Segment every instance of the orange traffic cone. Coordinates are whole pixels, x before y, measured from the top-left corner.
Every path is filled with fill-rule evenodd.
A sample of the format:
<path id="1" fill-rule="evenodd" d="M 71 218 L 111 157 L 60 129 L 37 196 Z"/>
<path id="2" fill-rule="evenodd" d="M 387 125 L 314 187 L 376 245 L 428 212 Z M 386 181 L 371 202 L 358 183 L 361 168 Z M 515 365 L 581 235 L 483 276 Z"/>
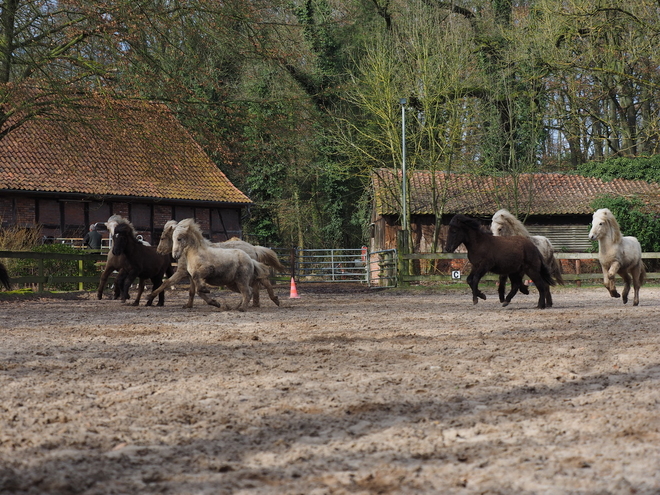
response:
<path id="1" fill-rule="evenodd" d="M 290 294 L 289 298 L 299 298 L 300 296 L 298 294 L 294 278 L 292 277 L 291 276 Z"/>

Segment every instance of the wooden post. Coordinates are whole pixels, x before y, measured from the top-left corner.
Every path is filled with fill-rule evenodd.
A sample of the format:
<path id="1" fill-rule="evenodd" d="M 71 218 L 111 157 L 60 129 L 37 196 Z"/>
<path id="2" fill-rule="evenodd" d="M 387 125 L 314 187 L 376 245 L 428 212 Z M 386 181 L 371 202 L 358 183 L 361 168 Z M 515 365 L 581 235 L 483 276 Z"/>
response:
<path id="1" fill-rule="evenodd" d="M 291 277 L 295 280 L 295 270 L 296 250 L 296 246 L 292 245 L 292 247 L 290 253 Z"/>
<path id="2" fill-rule="evenodd" d="M 581 261 L 580 259 L 576 259 L 575 262 L 576 275 L 582 274 L 581 273 Z M 581 280 L 577 279 L 579 280 L 576 280 L 577 287 L 581 287 Z"/>
<path id="3" fill-rule="evenodd" d="M 403 280 L 403 277 L 408 276 L 410 272 L 409 268 L 410 264 L 410 260 L 405 259 L 401 256 L 404 254 L 409 254 L 409 232 L 405 230 L 399 230 L 397 233 L 397 242 L 398 264 L 399 277 L 397 285 L 404 287 L 408 287 L 409 283 Z"/>
<path id="4" fill-rule="evenodd" d="M 83 259 L 79 259 L 78 261 L 79 277 L 83 278 L 84 274 L 84 263 Z M 81 280 L 78 284 L 78 290 L 83 292 L 84 288 L 84 284 Z"/>
<path id="5" fill-rule="evenodd" d="M 44 276 L 44 258 L 40 257 L 38 261 L 38 274 L 39 278 L 38 287 L 38 292 L 42 293 L 43 291 L 44 293 L 44 284 L 43 280 Z"/>

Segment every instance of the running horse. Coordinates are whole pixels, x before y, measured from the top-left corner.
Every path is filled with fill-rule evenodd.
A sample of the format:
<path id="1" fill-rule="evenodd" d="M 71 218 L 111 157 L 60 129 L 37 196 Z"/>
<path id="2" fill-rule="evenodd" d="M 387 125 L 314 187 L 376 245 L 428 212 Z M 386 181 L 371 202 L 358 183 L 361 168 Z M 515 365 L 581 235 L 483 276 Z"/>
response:
<path id="1" fill-rule="evenodd" d="M 592 227 L 589 233 L 589 240 L 598 241 L 599 250 L 598 257 L 603 273 L 604 284 L 613 298 L 622 297 L 623 304 L 627 303 L 632 281 L 634 289 L 634 295 L 633 306 L 637 306 L 639 302 L 639 288 L 645 283 L 646 272 L 642 257 L 642 251 L 640 243 L 635 237 L 622 235 L 617 220 L 609 209 L 605 208 L 596 211 L 593 215 Z M 624 288 L 621 295 L 617 292 L 615 285 L 615 276 L 618 272 L 624 282 Z"/>
<path id="2" fill-rule="evenodd" d="M 141 281 L 133 306 L 139 305 L 140 299 L 144 286 L 143 282 L 146 278 L 151 280 L 154 290 L 160 286 L 165 275 L 170 276 L 174 273 L 171 256 L 158 254 L 154 246 L 147 246 L 136 238 L 132 226 L 127 223 L 120 223 L 114 228 L 112 252 L 114 256 L 124 255 L 126 259 L 125 269 L 126 273 L 120 288 L 122 302 L 127 301 L 129 288 L 134 278 L 140 278 Z M 164 293 L 159 293 L 158 306 L 164 306 Z M 146 304 L 151 305 L 151 299 Z"/>
<path id="3" fill-rule="evenodd" d="M 561 266 L 555 255 L 554 247 L 549 239 L 545 236 L 533 235 L 529 232 L 522 222 L 506 209 L 500 209 L 492 217 L 490 229 L 495 236 L 524 236 L 529 238 L 534 243 L 541 253 L 545 263 L 555 281 L 559 284 L 564 285 L 562 274 Z M 498 293 L 500 298 L 500 302 L 504 302 L 504 295 L 506 280 L 506 276 L 500 276 Z M 520 290 L 524 293 L 528 293 L 524 285 Z"/>
<path id="4" fill-rule="evenodd" d="M 476 219 L 459 214 L 453 217 L 449 225 L 449 230 L 445 248 L 445 252 L 454 252 L 460 244 L 464 244 L 468 252 L 468 258 L 473 268 L 466 279 L 472 290 L 474 304 L 478 303 L 479 298 L 486 300 L 486 295 L 478 289 L 479 280 L 488 272 L 509 276 L 512 286 L 502 305 L 507 306 L 518 291 L 523 285 L 523 278 L 525 274 L 530 277 L 535 284 L 539 292 L 537 308 L 542 309 L 552 306 L 552 299 L 549 287 L 555 283 L 538 249 L 529 238 L 520 236 L 504 237 L 496 237 Z"/>

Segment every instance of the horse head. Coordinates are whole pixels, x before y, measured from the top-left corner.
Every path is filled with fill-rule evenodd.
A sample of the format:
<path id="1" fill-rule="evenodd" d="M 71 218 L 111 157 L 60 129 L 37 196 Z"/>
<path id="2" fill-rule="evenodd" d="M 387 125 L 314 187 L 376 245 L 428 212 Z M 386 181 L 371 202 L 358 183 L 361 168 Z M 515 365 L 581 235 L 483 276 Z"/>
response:
<path id="1" fill-rule="evenodd" d="M 171 254 L 173 246 L 173 234 L 178 222 L 174 220 L 169 220 L 164 226 L 159 243 L 157 247 L 157 252 L 164 255 L 167 254 Z"/>
<path id="2" fill-rule="evenodd" d="M 499 209 L 493 216 L 490 231 L 497 236 L 508 236 L 517 235 L 530 237 L 531 235 L 522 222 L 507 210 L 505 209 Z"/>
<path id="3" fill-rule="evenodd" d="M 198 247 L 202 244 L 204 240 L 201 229 L 197 223 L 191 218 L 185 219 L 178 223 L 173 232 L 172 239 L 173 243 L 172 248 L 172 256 L 176 259 L 180 258 L 188 247 Z"/>
<path id="4" fill-rule="evenodd" d="M 456 214 L 449 223 L 448 235 L 445 245 L 445 252 L 453 252 L 461 243 L 466 245 L 477 236 L 492 236 L 492 233 L 483 226 L 479 220 L 462 214 Z"/>
<path id="5" fill-rule="evenodd" d="M 619 225 L 616 219 L 610 210 L 605 207 L 594 212 L 592 222 L 592 227 L 589 233 L 589 239 L 593 241 L 600 241 L 608 237 L 616 244 L 620 242 L 622 238 Z"/>
<path id="6" fill-rule="evenodd" d="M 135 238 L 135 232 L 130 224 L 126 223 L 118 223 L 114 228 L 114 232 L 112 236 L 113 243 L 112 248 L 112 255 L 118 256 L 124 253 L 132 242 L 138 242 Z"/>

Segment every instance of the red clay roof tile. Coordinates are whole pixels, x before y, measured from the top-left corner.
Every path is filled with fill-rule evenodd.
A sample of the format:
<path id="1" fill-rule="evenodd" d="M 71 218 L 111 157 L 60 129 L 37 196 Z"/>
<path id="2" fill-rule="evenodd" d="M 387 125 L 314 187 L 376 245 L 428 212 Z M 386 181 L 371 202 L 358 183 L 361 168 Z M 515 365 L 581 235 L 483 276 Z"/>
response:
<path id="1" fill-rule="evenodd" d="M 594 211 L 589 204 L 597 197 L 605 194 L 628 197 L 637 196 L 656 211 L 660 211 L 660 184 L 619 179 L 608 182 L 595 178 L 555 173 L 522 174 L 517 177 L 518 189 L 513 187 L 513 178 L 471 175 L 417 170 L 409 173 L 409 201 L 411 214 L 433 214 L 433 198 L 436 197 L 436 204 L 441 205 L 445 197 L 444 214 L 460 213 L 478 216 L 492 216 L 498 209 L 503 208 L 533 215 L 577 215 L 590 214 Z M 377 169 L 372 176 L 376 213 L 383 215 L 399 214 L 401 195 L 400 184 L 401 172 L 390 169 Z"/>
<path id="2" fill-rule="evenodd" d="M 251 200 L 230 182 L 164 105 L 144 102 L 134 103 L 97 101 L 93 99 L 85 108 L 78 110 L 65 120 L 45 117 L 30 121 L 0 140 L 0 189 L 79 194 L 94 196 L 130 196 L 160 199 L 172 199 L 250 204 Z"/>

